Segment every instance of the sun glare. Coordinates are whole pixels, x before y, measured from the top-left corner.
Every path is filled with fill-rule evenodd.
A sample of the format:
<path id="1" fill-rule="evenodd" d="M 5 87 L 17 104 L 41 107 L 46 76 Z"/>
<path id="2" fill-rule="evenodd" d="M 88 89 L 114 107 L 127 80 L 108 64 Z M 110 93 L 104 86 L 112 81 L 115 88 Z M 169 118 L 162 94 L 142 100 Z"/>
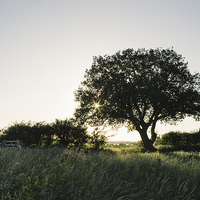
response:
<path id="1" fill-rule="evenodd" d="M 96 109 L 99 108 L 100 105 L 97 103 L 95 103 L 94 106 Z"/>
<path id="2" fill-rule="evenodd" d="M 91 107 L 96 110 L 97 110 L 102 114 L 101 110 L 104 106 L 105 108 L 105 105 L 101 105 L 100 103 L 101 99 L 101 97 L 97 103 L 96 101 L 92 99 L 93 103 L 91 106 L 88 107 Z"/>

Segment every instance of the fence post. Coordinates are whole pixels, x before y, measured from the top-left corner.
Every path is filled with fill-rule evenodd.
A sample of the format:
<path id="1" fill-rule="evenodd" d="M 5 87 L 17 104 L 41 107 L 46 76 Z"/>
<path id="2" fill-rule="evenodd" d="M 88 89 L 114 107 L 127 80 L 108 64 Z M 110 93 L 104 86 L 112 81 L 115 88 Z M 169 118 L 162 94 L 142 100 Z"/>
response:
<path id="1" fill-rule="evenodd" d="M 23 149 L 22 148 L 20 144 L 19 140 L 17 140 L 17 146 L 19 149 Z"/>
<path id="2" fill-rule="evenodd" d="M 161 169 L 161 159 L 158 159 L 158 171 L 162 170 Z"/>
<path id="3" fill-rule="evenodd" d="M 5 147 L 6 146 L 6 142 L 7 141 L 3 140 L 2 145 L 2 147 Z"/>

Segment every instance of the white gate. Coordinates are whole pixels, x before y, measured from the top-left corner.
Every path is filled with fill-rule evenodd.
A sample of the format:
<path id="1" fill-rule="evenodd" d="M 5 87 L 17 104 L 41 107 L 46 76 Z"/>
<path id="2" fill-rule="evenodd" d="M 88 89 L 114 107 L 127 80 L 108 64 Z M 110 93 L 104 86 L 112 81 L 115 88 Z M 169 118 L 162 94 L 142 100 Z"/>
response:
<path id="1" fill-rule="evenodd" d="M 21 149 L 22 149 L 22 148 L 18 140 L 14 141 L 9 141 L 3 140 L 2 147 L 7 148 Z"/>

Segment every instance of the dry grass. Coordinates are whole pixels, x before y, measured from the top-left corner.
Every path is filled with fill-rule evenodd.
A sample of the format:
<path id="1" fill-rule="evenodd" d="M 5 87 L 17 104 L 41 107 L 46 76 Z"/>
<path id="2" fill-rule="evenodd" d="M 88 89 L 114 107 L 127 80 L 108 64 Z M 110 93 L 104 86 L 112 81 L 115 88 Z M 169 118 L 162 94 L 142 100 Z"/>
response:
<path id="1" fill-rule="evenodd" d="M 123 200 L 134 199 L 141 200 L 145 199 L 152 200 L 186 200 L 199 199 L 200 175 L 200 157 L 199 153 L 186 153 L 182 152 L 165 154 L 155 153 L 129 153 L 123 154 L 119 152 L 91 152 L 87 154 L 83 152 L 69 150 L 57 148 L 51 149 L 29 149 L 20 151 L 3 149 L 0 150 L 0 199 L 32 199 L 53 200 L 57 199 L 74 200 Z M 161 169 L 158 164 L 158 159 L 161 159 Z"/>

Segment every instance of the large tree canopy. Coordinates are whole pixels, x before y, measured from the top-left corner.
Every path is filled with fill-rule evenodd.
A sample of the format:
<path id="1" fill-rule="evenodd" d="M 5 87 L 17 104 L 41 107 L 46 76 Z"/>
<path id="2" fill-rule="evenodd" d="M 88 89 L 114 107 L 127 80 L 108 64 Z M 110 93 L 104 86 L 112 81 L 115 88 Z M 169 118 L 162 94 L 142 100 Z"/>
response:
<path id="1" fill-rule="evenodd" d="M 198 117 L 200 112 L 200 102 L 199 83 L 200 77 L 198 73 L 192 75 L 188 69 L 188 64 L 181 55 L 179 55 L 172 49 L 163 49 L 159 48 L 150 50 L 140 49 L 136 51 L 132 49 L 127 49 L 110 56 L 109 55 L 94 57 L 92 67 L 85 72 L 85 79 L 79 88 L 75 93 L 75 100 L 81 103 L 75 112 L 75 116 L 92 125 L 99 125 L 108 124 L 110 125 L 125 124 L 132 130 L 136 129 L 139 133 L 146 149 L 151 151 L 154 150 L 153 144 L 156 138 L 155 128 L 157 121 L 171 122 L 176 122 L 181 120 L 188 116 L 194 116 Z M 151 138 L 148 137 L 147 131 L 151 132 Z"/>

